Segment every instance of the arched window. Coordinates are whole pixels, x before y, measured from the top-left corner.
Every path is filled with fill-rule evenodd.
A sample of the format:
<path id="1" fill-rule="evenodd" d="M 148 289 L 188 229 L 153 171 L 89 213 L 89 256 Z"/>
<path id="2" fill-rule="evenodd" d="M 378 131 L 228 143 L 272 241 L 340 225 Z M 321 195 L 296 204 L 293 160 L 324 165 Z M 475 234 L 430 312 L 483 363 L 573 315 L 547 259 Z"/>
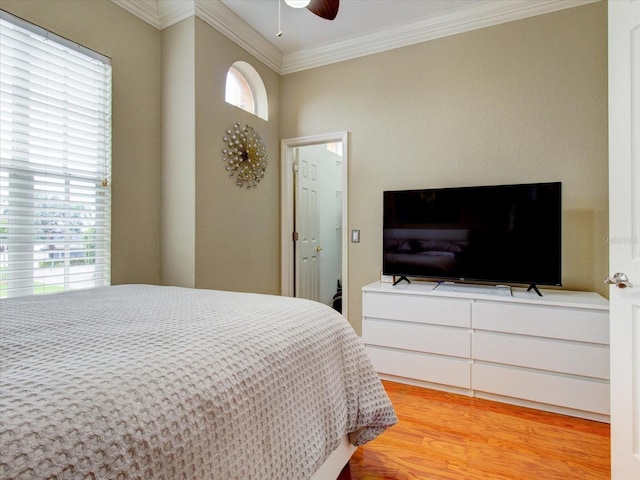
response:
<path id="1" fill-rule="evenodd" d="M 225 98 L 225 101 L 242 109 L 255 114 L 254 98 L 249 84 L 239 71 L 232 67 L 231 67 L 227 74 Z"/>
<path id="2" fill-rule="evenodd" d="M 247 62 L 237 61 L 228 70 L 226 79 L 225 98 L 226 102 L 262 118 L 268 121 L 268 105 L 266 89 L 260 76 L 256 70 Z"/>

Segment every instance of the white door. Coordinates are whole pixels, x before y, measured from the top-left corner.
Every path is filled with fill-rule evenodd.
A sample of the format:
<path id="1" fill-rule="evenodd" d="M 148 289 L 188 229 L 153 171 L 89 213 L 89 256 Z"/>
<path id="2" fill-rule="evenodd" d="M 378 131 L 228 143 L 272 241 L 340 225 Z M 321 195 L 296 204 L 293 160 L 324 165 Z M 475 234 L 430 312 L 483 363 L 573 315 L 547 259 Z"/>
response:
<path id="1" fill-rule="evenodd" d="M 282 264 L 281 285 L 281 294 L 288 296 L 299 296 L 297 289 L 298 274 L 297 270 L 298 256 L 297 241 L 292 241 L 292 235 L 296 230 L 297 175 L 294 166 L 298 157 L 298 152 L 312 146 L 324 145 L 326 150 L 328 144 L 341 144 L 339 168 L 335 169 L 333 175 L 338 177 L 337 191 L 334 187 L 334 200 L 338 218 L 335 230 L 332 235 L 337 235 L 338 239 L 336 249 L 339 261 L 331 280 L 331 288 L 336 289 L 336 277 L 341 278 L 342 292 L 342 314 L 348 318 L 349 302 L 348 254 L 349 254 L 347 233 L 348 223 L 348 167 L 349 137 L 348 132 L 339 132 L 335 133 L 281 140 L 281 260 Z M 320 253 L 322 262 L 323 253 L 329 253 L 323 257 L 332 256 L 329 244 L 319 244 L 323 249 Z M 320 272 L 322 277 L 323 266 L 321 262 Z M 321 239 L 324 234 L 320 233 Z"/>
<path id="2" fill-rule="evenodd" d="M 610 286 L 611 397 L 611 444 L 612 480 L 640 480 L 640 163 L 639 159 L 640 135 L 640 0 L 616 0 L 608 2 L 609 16 L 609 126 L 610 148 L 609 155 L 610 267 L 612 276 L 616 273 L 624 274 L 632 285 L 621 289 L 626 278 L 619 275 L 615 280 L 620 284 Z"/>
<path id="3" fill-rule="evenodd" d="M 297 233 L 296 252 L 296 296 L 320 302 L 319 261 L 319 256 L 322 248 L 319 243 L 319 216 L 318 167 L 315 161 L 307 156 L 301 155 L 297 148 L 297 176 L 295 224 Z"/>

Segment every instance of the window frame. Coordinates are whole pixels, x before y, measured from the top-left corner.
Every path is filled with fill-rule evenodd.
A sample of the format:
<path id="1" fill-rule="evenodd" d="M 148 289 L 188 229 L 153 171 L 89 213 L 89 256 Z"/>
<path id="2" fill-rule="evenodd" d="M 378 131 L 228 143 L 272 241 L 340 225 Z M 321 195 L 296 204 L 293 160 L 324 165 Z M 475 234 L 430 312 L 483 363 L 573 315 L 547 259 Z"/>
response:
<path id="1" fill-rule="evenodd" d="M 253 92 L 249 83 L 243 75 L 233 66 L 228 69 L 225 90 L 225 101 L 229 103 L 253 114 L 256 112 Z"/>
<path id="2" fill-rule="evenodd" d="M 1 79 L 2 121 L 0 147 L 0 297 L 49 293 L 110 285 L 111 271 L 111 108 L 112 76 L 110 59 L 26 21 L 0 10 L 3 72 Z"/>
<path id="3" fill-rule="evenodd" d="M 246 62 L 242 61 L 236 61 L 231 65 L 227 71 L 225 90 L 225 101 L 230 104 L 242 109 L 267 121 L 268 121 L 268 101 L 267 92 L 263 81 L 260 75 L 253 66 Z M 234 103 L 228 100 L 228 90 L 229 74 L 233 71 L 241 77 L 248 86 L 253 99 L 253 108 L 245 108 L 240 104 Z"/>

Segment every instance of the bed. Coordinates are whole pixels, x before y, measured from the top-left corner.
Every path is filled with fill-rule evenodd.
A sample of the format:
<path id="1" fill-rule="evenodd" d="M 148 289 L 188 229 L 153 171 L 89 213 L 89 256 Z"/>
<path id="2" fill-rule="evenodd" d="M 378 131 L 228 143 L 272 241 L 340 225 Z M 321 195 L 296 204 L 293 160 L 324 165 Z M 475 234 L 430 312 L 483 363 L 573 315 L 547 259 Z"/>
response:
<path id="1" fill-rule="evenodd" d="M 145 285 L 123 285 L 56 294 L 0 300 L 0 338 L 2 353 L 0 376 L 0 479 L 198 479 L 305 479 L 334 474 L 336 461 L 340 469 L 354 448 L 375 438 L 397 421 L 394 410 L 357 336 L 346 320 L 331 308 L 308 300 L 268 295 Z"/>

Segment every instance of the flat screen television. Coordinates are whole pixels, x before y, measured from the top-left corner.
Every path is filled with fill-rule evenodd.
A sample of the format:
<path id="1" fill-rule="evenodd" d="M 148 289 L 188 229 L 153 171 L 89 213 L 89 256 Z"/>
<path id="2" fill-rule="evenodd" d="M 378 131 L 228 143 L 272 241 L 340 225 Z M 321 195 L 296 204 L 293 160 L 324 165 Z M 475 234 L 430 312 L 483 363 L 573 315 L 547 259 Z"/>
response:
<path id="1" fill-rule="evenodd" d="M 418 277 L 441 281 L 453 281 L 498 284 L 528 284 L 532 289 L 537 285 L 561 285 L 561 182 L 445 188 L 396 191 L 384 191 L 383 198 L 383 274 L 400 278 Z"/>

